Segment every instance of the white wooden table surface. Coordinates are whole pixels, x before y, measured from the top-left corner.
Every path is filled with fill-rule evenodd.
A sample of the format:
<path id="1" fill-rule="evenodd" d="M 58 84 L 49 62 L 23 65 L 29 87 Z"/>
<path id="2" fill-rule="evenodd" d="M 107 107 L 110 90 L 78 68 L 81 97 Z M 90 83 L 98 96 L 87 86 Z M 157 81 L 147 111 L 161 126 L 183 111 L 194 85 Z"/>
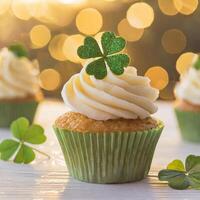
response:
<path id="1" fill-rule="evenodd" d="M 180 199 L 184 200 L 189 199 L 200 199 L 200 191 L 194 190 L 189 190 L 179 191 L 170 189 L 166 184 L 158 181 L 156 177 L 153 177 L 159 170 L 164 168 L 170 161 L 176 158 L 179 159 L 184 159 L 189 154 L 193 154 L 200 155 L 200 145 L 183 142 L 179 134 L 173 112 L 172 103 L 168 102 L 158 102 L 159 111 L 155 116 L 164 121 L 165 125 L 165 128 L 159 141 L 151 168 L 150 177 L 140 182 L 125 184 L 106 185 L 90 184 L 81 182 L 74 180 L 70 177 L 64 162 L 63 157 L 56 138 L 52 129 L 52 125 L 54 121 L 58 116 L 67 111 L 67 108 L 61 103 L 53 101 L 46 101 L 41 104 L 35 121 L 45 127 L 45 131 L 48 137 L 47 143 L 38 148 L 51 155 L 51 160 L 46 159 L 45 157 L 39 156 L 37 158 L 31 165 L 21 165 L 0 161 L 0 200 L 27 200 L 31 199 L 38 200 L 55 200 L 59 199 L 70 200 L 133 200 L 142 200 L 173 199 L 175 200 Z M 0 140 L 11 136 L 9 130 L 0 129 Z"/>

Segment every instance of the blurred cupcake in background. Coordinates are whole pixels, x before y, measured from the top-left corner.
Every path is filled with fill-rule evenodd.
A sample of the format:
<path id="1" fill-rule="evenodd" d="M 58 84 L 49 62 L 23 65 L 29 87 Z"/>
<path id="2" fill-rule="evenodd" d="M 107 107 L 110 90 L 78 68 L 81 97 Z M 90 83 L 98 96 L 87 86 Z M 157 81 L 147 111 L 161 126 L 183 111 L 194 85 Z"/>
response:
<path id="1" fill-rule="evenodd" d="M 177 119 L 183 138 L 189 141 L 198 142 L 200 142 L 200 57 L 196 56 L 193 61 L 192 65 L 187 72 L 182 75 L 180 79 L 180 82 L 176 85 L 175 90 L 176 101 L 175 106 L 175 112 Z"/>
<path id="2" fill-rule="evenodd" d="M 23 46 L 19 45 L 13 45 L 8 48 L 1 49 L 0 54 L 0 127 L 8 127 L 12 121 L 20 117 L 26 117 L 32 122 L 34 118 L 38 104 L 42 100 L 43 96 L 39 86 L 39 67 L 37 61 L 30 61 L 27 57 L 27 53 Z"/>

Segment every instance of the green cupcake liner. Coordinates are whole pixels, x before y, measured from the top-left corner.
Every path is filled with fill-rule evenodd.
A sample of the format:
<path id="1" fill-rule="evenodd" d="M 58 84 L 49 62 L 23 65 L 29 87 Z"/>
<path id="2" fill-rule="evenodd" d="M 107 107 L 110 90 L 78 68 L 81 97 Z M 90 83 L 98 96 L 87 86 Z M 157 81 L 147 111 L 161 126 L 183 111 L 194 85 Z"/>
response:
<path id="1" fill-rule="evenodd" d="M 177 108 L 175 108 L 175 112 L 177 119 L 181 134 L 182 134 L 183 139 L 188 140 L 186 141 L 196 142 L 200 142 L 200 112 L 183 111 Z"/>
<path id="2" fill-rule="evenodd" d="M 155 148 L 163 128 L 163 124 L 159 123 L 158 127 L 147 131 L 129 132 L 94 133 L 82 133 L 65 130 L 54 127 L 55 132 L 64 155 L 64 157 L 70 173 L 74 178 L 84 182 L 99 183 L 121 183 L 138 181 L 144 178 L 148 174 L 152 160 Z"/>
<path id="3" fill-rule="evenodd" d="M 36 111 L 38 106 L 38 102 L 36 101 L 28 101 L 30 102 L 17 103 L 9 102 L 5 103 L 1 102 L 0 105 L 0 127 L 9 127 L 12 122 L 13 121 L 20 117 L 26 117 L 31 122 L 33 122 Z"/>

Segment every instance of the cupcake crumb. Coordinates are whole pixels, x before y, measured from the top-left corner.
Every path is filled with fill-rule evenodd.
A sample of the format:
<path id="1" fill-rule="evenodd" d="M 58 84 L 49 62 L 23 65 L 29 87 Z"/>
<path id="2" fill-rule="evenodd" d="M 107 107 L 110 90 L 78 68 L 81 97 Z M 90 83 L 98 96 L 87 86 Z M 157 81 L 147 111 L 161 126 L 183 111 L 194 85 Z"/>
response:
<path id="1" fill-rule="evenodd" d="M 122 132 L 131 131 L 141 131 L 148 130 L 154 128 L 158 125 L 158 121 L 150 117 L 145 119 L 116 119 L 104 121 L 100 121 L 92 119 L 89 118 L 79 113 L 73 112 L 68 112 L 63 115 L 56 120 L 55 125 L 57 127 L 62 129 L 66 129 L 71 131 L 82 132 L 80 133 L 93 132 L 105 132 L 124 131 Z"/>

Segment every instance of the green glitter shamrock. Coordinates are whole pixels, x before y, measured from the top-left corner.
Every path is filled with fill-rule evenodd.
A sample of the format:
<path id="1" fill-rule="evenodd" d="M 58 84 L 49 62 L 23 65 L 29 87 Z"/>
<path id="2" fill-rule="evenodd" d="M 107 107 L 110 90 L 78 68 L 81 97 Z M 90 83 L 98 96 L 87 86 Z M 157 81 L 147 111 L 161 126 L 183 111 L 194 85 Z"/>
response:
<path id="1" fill-rule="evenodd" d="M 116 37 L 114 33 L 112 32 L 104 32 L 101 38 L 101 45 L 103 50 L 103 54 L 96 40 L 92 37 L 86 37 L 84 41 L 84 45 L 79 47 L 77 52 L 80 58 L 84 59 L 95 58 L 95 60 L 89 63 L 86 68 L 86 72 L 90 75 L 94 75 L 96 79 L 102 79 L 106 77 L 107 73 L 107 71 L 106 64 L 114 74 L 119 75 L 123 74 L 124 70 L 125 69 L 123 68 L 128 66 L 130 60 L 128 55 L 127 54 L 119 53 L 120 52 L 125 48 L 126 42 L 122 37 Z"/>

